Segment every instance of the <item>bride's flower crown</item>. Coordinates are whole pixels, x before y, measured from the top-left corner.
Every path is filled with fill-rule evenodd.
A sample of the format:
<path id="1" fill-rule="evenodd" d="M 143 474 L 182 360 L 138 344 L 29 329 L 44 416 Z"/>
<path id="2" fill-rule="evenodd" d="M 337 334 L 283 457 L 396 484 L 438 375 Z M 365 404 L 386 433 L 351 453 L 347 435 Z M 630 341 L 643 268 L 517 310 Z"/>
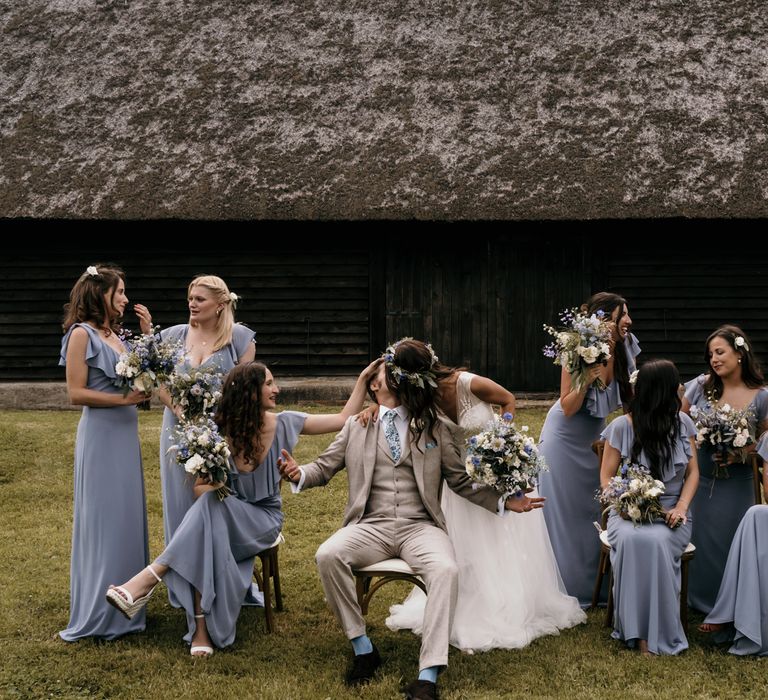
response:
<path id="1" fill-rule="evenodd" d="M 406 371 L 395 363 L 395 353 L 400 344 L 405 341 L 414 340 L 410 337 L 405 337 L 387 347 L 381 357 L 390 370 L 398 386 L 404 379 L 413 385 L 423 389 L 426 383 L 437 389 L 436 377 L 432 370 L 438 359 L 430 344 L 424 343 L 430 354 L 430 364 L 429 369 L 411 372 Z"/>

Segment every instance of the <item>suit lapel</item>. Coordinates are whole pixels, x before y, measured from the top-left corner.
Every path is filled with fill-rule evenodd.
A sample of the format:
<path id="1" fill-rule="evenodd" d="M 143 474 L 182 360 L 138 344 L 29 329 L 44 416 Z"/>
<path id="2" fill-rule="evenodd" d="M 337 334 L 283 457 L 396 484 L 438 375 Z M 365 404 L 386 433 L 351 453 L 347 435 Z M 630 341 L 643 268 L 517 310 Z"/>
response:
<path id="1" fill-rule="evenodd" d="M 380 421 L 370 421 L 366 433 L 363 455 L 364 477 L 364 490 L 366 499 L 370 491 L 378 447 L 380 433 L 383 437 L 383 431 L 379 431 Z"/>
<path id="2" fill-rule="evenodd" d="M 422 434 L 416 446 L 409 438 L 409 448 L 411 453 L 414 475 L 418 488 L 423 500 L 426 505 L 424 481 L 424 469 L 426 456 L 426 452 L 424 447 L 426 435 Z"/>

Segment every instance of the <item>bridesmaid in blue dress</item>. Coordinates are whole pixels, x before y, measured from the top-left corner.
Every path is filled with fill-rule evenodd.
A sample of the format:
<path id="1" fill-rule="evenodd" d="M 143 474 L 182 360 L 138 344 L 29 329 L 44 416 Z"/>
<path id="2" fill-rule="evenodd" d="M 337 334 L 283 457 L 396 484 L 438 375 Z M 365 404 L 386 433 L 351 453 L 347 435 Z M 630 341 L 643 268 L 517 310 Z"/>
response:
<path id="1" fill-rule="evenodd" d="M 748 510 L 741 522 L 733 539 L 720 589 L 713 608 L 699 629 L 706 633 L 715 632 L 715 641 L 732 643 L 730 653 L 737 655 L 749 655 L 768 656 L 768 587 L 765 583 L 768 579 L 768 505 L 755 505 Z M 768 493 L 768 477 L 764 474 L 764 488 Z"/>
<path id="2" fill-rule="evenodd" d="M 675 655 L 689 647 L 680 618 L 680 565 L 682 555 L 690 540 L 692 525 L 687 513 L 698 484 L 698 470 L 695 445 L 696 430 L 691 418 L 681 411 L 679 374 L 674 364 L 666 360 L 652 360 L 643 365 L 638 374 L 630 413 L 613 421 L 602 434 L 606 442 L 600 475 L 602 488 L 606 488 L 622 462 L 631 462 L 648 467 L 654 479 L 664 482 L 665 491 L 659 498 L 667 516 L 664 521 L 637 525 L 611 510 L 607 528 L 613 574 L 615 608 L 613 637 L 624 641 L 631 647 L 637 646 L 642 654 Z"/>
<path id="3" fill-rule="evenodd" d="M 753 475 L 751 467 L 743 463 L 735 463 L 730 456 L 728 464 L 718 467 L 719 457 L 706 443 L 699 448 L 698 454 L 701 476 L 697 495 L 692 505 L 695 522 L 692 539 L 697 548 L 696 557 L 691 563 L 689 573 L 689 605 L 707 614 L 712 610 L 723 575 L 731 542 L 744 514 L 754 503 Z M 710 368 L 709 372 L 687 383 L 683 411 L 690 412 L 690 407 L 705 408 L 727 404 L 737 409 L 752 408 L 751 430 L 758 436 L 768 427 L 768 390 L 764 386 L 764 379 L 750 341 L 740 328 L 727 324 L 713 332 L 706 341 L 705 360 Z M 728 477 L 718 479 L 719 473 Z"/>
<path id="4" fill-rule="evenodd" d="M 570 375 L 564 368 L 561 375 L 560 399 L 549 410 L 542 429 L 539 447 L 549 466 L 549 471 L 541 473 L 539 493 L 547 499 L 544 516 L 561 576 L 568 594 L 577 598 L 583 607 L 590 606 L 600 550 L 593 523 L 600 520 L 600 507 L 594 497 L 600 485 L 598 461 L 590 446 L 600 437 L 608 415 L 630 401 L 633 392 L 628 379 L 636 367 L 635 358 L 641 352 L 636 338 L 629 331 L 632 322 L 624 299 L 616 294 L 602 292 L 594 295 L 581 307 L 588 315 L 602 310 L 614 323 L 611 356 L 606 366 L 598 366 L 592 369 L 592 382 L 599 378 L 607 388 L 601 390 L 591 384 L 580 392 L 572 388 Z M 607 585 L 603 594 L 603 603 L 607 596 Z"/>
<path id="5" fill-rule="evenodd" d="M 212 491 L 219 485 L 198 480 L 194 486 L 195 502 L 186 514 L 164 551 L 147 567 L 121 586 L 109 587 L 106 600 L 129 616 L 136 615 L 146 602 L 158 579 L 164 578 L 168 589 L 186 610 L 187 632 L 184 638 L 191 646 L 193 656 L 211 656 L 214 646 L 221 648 L 233 643 L 240 609 L 251 584 L 254 557 L 275 542 L 282 528 L 279 462 L 295 447 L 299 434 L 321 434 L 340 430 L 347 418 L 361 409 L 372 364 L 361 374 L 344 410 L 338 414 L 312 415 L 290 411 L 273 414 L 279 389 L 269 369 L 261 363 L 251 362 L 236 367 L 227 375 L 215 420 L 232 451 L 228 483 L 234 494 L 221 500 Z"/>
<path id="6" fill-rule="evenodd" d="M 127 621 L 106 604 L 100 593 L 108 583 L 145 564 L 148 559 L 146 512 L 136 404 L 148 398 L 143 392 L 132 391 L 126 395 L 114 385 L 115 369 L 119 356 L 125 349 L 119 337 L 119 321 L 128 303 L 125 293 L 124 273 L 113 265 L 90 266 L 73 287 L 65 313 L 60 365 L 65 365 L 68 394 L 72 405 L 83 406 L 75 443 L 73 525 L 70 582 L 70 617 L 68 627 L 58 633 L 64 641 L 73 641 L 86 637 L 109 639 L 144 629 L 144 616 Z M 147 333 L 152 325 L 149 313 L 145 306 L 135 305 L 135 310 L 140 319 L 143 331 Z"/>
<path id="7" fill-rule="evenodd" d="M 185 353 L 178 370 L 201 367 L 224 376 L 236 365 L 251 362 L 255 358 L 254 332 L 244 326 L 234 322 L 234 307 L 237 296 L 231 293 L 223 280 L 215 276 L 198 276 L 192 280 L 188 288 L 189 323 L 172 326 L 160 332 L 163 340 L 177 340 L 184 345 Z M 160 437 L 160 457 L 164 532 L 165 544 L 169 542 L 193 502 L 193 484 L 176 464 L 173 453 L 168 453 L 181 411 L 173 406 L 168 391 L 159 391 L 160 400 L 166 405 Z M 180 603 L 171 596 L 171 604 L 180 608 Z"/>

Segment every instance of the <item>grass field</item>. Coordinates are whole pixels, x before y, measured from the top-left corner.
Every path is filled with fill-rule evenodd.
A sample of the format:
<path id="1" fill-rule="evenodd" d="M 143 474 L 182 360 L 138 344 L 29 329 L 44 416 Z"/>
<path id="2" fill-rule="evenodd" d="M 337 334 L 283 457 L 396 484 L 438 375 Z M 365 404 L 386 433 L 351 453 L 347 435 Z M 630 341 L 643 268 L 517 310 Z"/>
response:
<path id="1" fill-rule="evenodd" d="M 0 491 L 3 537 L 0 541 L 0 695 L 4 698 L 259 698 L 270 699 L 327 698 L 397 698 L 400 686 L 415 677 L 420 639 L 407 632 L 393 633 L 384 626 L 387 607 L 406 595 L 406 586 L 390 585 L 377 594 L 369 614 L 369 630 L 386 660 L 382 674 L 364 690 L 348 691 L 341 681 L 350 653 L 342 634 L 325 605 L 313 558 L 317 546 L 339 526 L 347 491 L 344 478 L 300 497 L 285 494 L 286 544 L 279 550 L 286 611 L 277 615 L 278 633 L 266 635 L 262 610 L 245 609 L 239 619 L 236 643 L 207 661 L 191 659 L 181 638 L 185 628 L 181 614 L 169 606 L 163 588 L 149 603 L 147 631 L 115 642 L 83 641 L 69 645 L 55 636 L 67 623 L 74 434 L 79 416 L 77 412 L 0 412 Z M 734 657 L 708 643 L 694 630 L 699 618 L 692 616 L 691 650 L 677 658 L 644 659 L 609 638 L 601 611 L 590 613 L 587 625 L 536 641 L 523 650 L 468 655 L 452 650 L 449 668 L 440 681 L 442 698 L 648 698 L 764 698 L 766 687 L 766 661 Z M 158 463 L 159 410 L 141 414 L 140 429 L 145 468 L 151 552 L 155 556 L 162 548 L 162 520 Z M 332 436 L 302 439 L 296 452 L 305 461 L 317 454 Z M 519 416 L 537 435 L 544 415 L 543 410 L 520 411 Z M 303 405 L 301 410 L 320 411 Z"/>

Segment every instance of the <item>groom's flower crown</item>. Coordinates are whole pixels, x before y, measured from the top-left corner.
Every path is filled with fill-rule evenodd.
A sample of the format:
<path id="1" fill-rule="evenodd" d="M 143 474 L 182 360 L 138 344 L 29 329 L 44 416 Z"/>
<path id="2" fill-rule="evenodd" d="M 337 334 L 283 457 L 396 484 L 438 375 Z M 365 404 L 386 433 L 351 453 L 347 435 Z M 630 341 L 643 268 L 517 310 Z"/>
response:
<path id="1" fill-rule="evenodd" d="M 387 347 L 381 357 L 391 372 L 398 386 L 404 379 L 413 385 L 423 389 L 426 383 L 435 388 L 437 387 L 435 374 L 431 370 L 438 361 L 438 358 L 429 343 L 424 343 L 430 354 L 430 364 L 429 369 L 411 372 L 406 371 L 395 363 L 395 354 L 399 345 L 405 341 L 414 339 L 410 337 L 404 337 Z"/>

